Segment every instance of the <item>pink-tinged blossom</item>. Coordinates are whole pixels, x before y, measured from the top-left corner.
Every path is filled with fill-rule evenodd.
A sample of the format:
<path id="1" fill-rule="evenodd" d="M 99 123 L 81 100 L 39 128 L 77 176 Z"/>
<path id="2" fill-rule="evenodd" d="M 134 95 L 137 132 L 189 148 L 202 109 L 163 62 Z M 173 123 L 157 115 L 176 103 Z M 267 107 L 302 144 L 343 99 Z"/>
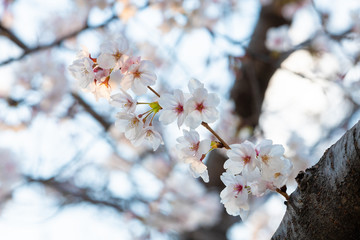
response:
<path id="1" fill-rule="evenodd" d="M 175 89 L 173 95 L 169 94 L 162 94 L 158 102 L 163 109 L 160 111 L 160 115 L 159 120 L 164 124 L 169 124 L 176 120 L 177 118 L 177 124 L 179 128 L 183 123 L 187 115 L 185 111 L 184 104 L 185 106 L 185 100 L 183 92 L 181 90 Z"/>
<path id="2" fill-rule="evenodd" d="M 202 177 L 200 178 L 202 178 L 204 182 L 209 182 L 209 177 L 207 167 L 202 161 L 195 157 L 188 157 L 184 159 L 186 164 L 188 162 L 190 171 L 194 178 Z"/>
<path id="3" fill-rule="evenodd" d="M 114 70 L 116 71 L 112 71 L 110 75 L 110 81 L 114 84 L 118 86 L 119 86 L 121 81 L 123 77 L 123 73 L 122 75 L 121 70 Z"/>
<path id="4" fill-rule="evenodd" d="M 135 114 L 131 113 L 123 113 L 119 112 L 116 116 L 115 126 L 122 132 L 124 132 L 127 139 L 131 141 L 133 141 L 138 137 L 141 132 L 143 128 L 143 123 Z"/>
<path id="5" fill-rule="evenodd" d="M 196 131 L 192 130 L 188 131 L 183 129 L 184 136 L 177 138 L 178 145 L 176 145 L 179 152 L 179 157 L 186 163 L 190 164 L 190 170 L 194 177 L 198 177 L 201 176 L 205 182 L 209 181 L 208 173 L 206 165 L 202 162 L 205 156 L 210 149 L 211 140 L 207 139 L 200 141 L 199 135 Z"/>
<path id="6" fill-rule="evenodd" d="M 220 102 L 219 98 L 216 93 L 212 93 L 208 94 L 207 90 L 204 88 L 198 88 L 194 90 L 191 98 L 187 101 L 185 105 L 185 109 L 188 113 L 188 117 L 184 120 L 186 125 L 193 129 L 197 128 L 201 123 L 203 121 L 207 123 L 211 123 L 215 122 L 218 118 L 219 113 L 216 107 Z"/>
<path id="7" fill-rule="evenodd" d="M 132 64 L 129 68 L 127 73 L 123 78 L 121 83 L 121 87 L 125 90 L 128 90 L 130 87 L 136 95 L 141 95 L 147 92 L 147 86 L 150 86 L 155 84 L 157 78 L 155 73 L 154 71 L 155 67 L 153 63 L 152 62 L 147 60 L 143 60 L 138 64 Z"/>
<path id="8" fill-rule="evenodd" d="M 240 175 L 234 175 L 228 172 L 224 172 L 220 177 L 222 181 L 225 185 L 225 189 L 220 193 L 221 201 L 224 205 L 228 214 L 234 216 L 241 215 L 243 210 L 249 210 L 248 197 L 248 192 L 246 183 L 246 179 Z"/>
<path id="9" fill-rule="evenodd" d="M 104 98 L 108 100 L 109 100 L 111 91 L 111 89 L 107 82 L 101 83 L 103 82 L 97 82 L 94 86 L 92 93 L 93 93 L 97 101 L 98 100 L 101 98 Z"/>
<path id="10" fill-rule="evenodd" d="M 108 69 L 103 69 L 99 67 L 95 67 L 94 69 L 95 77 L 96 82 L 103 83 L 107 79 L 110 74 L 110 70 Z"/>
<path id="11" fill-rule="evenodd" d="M 77 59 L 70 65 L 68 69 L 74 78 L 78 80 L 79 82 L 79 86 L 84 89 L 91 87 L 94 82 L 95 76 L 95 74 L 92 67 L 94 63 L 93 62 L 90 58 L 86 57 L 79 59 Z"/>
<path id="12" fill-rule="evenodd" d="M 254 170 L 257 164 L 256 163 L 256 158 L 255 145 L 248 141 L 246 141 L 240 144 L 234 144 L 230 145 L 231 149 L 227 151 L 227 155 L 229 158 L 224 164 L 224 168 L 228 171 L 233 174 L 239 174 L 243 172 L 243 174 Z M 245 170 L 245 172 L 242 171 Z"/>
<path id="13" fill-rule="evenodd" d="M 122 111 L 132 113 L 135 111 L 136 107 L 136 102 L 128 93 L 121 89 L 120 88 L 121 92 L 116 94 L 115 94 L 110 97 L 111 101 L 110 102 L 113 106 L 118 107 L 120 107 Z"/>
<path id="14" fill-rule="evenodd" d="M 290 50 L 293 46 L 292 42 L 289 35 L 289 27 L 286 25 L 285 25 L 275 28 L 270 28 L 267 32 L 267 34 L 265 44 L 268 49 L 272 51 L 281 52 L 285 52 Z"/>
<path id="15" fill-rule="evenodd" d="M 163 141 L 162 142 L 162 138 L 159 132 L 156 131 L 153 126 L 147 126 L 140 131 L 134 142 L 135 147 L 136 146 L 140 146 L 143 142 L 147 142 L 148 144 L 152 146 L 153 150 L 154 151 L 158 150 L 157 149 Z"/>
<path id="16" fill-rule="evenodd" d="M 124 60 L 125 55 L 128 49 L 128 43 L 126 39 L 121 36 L 120 36 L 113 40 L 107 41 L 101 44 L 100 47 L 100 51 L 101 53 L 98 58 L 97 61 L 100 67 L 106 69 L 120 68 Z"/>
<path id="17" fill-rule="evenodd" d="M 139 57 L 130 56 L 132 57 L 127 58 L 124 64 L 121 68 L 121 72 L 124 73 L 128 71 L 131 65 L 132 66 L 134 64 L 139 64 L 141 60 L 141 59 L 140 55 Z"/>

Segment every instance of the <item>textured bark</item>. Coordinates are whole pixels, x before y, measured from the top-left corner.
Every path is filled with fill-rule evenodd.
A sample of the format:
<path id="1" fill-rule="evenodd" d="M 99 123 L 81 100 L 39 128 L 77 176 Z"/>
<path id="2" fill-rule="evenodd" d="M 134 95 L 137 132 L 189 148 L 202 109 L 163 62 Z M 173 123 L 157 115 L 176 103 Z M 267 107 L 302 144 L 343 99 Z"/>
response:
<path id="1" fill-rule="evenodd" d="M 349 240 L 354 239 L 360 239 L 360 132 L 360 121 L 353 128 L 346 132 L 344 136 L 327 150 L 316 165 L 297 176 L 298 188 L 291 195 L 287 206 L 287 210 L 283 219 L 272 240 L 288 239 L 294 239 L 298 240 L 307 239 L 344 239 Z"/>

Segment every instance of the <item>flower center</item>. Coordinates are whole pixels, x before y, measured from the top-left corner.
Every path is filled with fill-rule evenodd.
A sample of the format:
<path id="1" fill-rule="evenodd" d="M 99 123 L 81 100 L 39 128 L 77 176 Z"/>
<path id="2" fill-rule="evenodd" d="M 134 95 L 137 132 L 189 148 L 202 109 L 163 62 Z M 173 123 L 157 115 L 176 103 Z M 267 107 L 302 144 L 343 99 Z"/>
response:
<path id="1" fill-rule="evenodd" d="M 123 54 L 118 51 L 114 54 L 113 55 L 116 60 L 117 61 L 121 58 Z"/>
<path id="2" fill-rule="evenodd" d="M 242 192 L 243 188 L 244 187 L 240 184 L 238 184 L 234 186 L 234 192 L 235 190 L 236 194 L 240 194 L 238 193 Z M 236 195 L 235 197 L 237 197 Z"/>
<path id="3" fill-rule="evenodd" d="M 139 122 L 139 120 L 137 118 L 133 118 L 131 121 L 130 126 L 133 127 L 134 127 L 138 126 Z"/>
<path id="4" fill-rule="evenodd" d="M 184 106 L 179 104 L 175 109 L 176 113 L 179 114 L 180 114 L 184 111 L 183 107 Z"/>
<path id="5" fill-rule="evenodd" d="M 192 144 L 192 146 L 190 148 L 191 151 L 193 151 L 197 152 L 199 148 L 200 142 L 199 142 Z"/>
<path id="6" fill-rule="evenodd" d="M 137 69 L 134 73 L 133 71 L 134 78 L 140 78 L 141 74 L 141 71 L 140 73 Z"/>
<path id="7" fill-rule="evenodd" d="M 202 101 L 201 103 L 197 103 L 196 106 L 196 108 L 195 109 L 200 112 L 203 112 L 201 111 L 205 108 Z"/>
<path id="8" fill-rule="evenodd" d="M 274 177 L 277 178 L 282 175 L 280 172 L 278 172 L 274 174 Z"/>
<path id="9" fill-rule="evenodd" d="M 247 156 L 243 158 L 244 164 L 248 164 L 250 162 L 251 158 L 250 156 Z"/>
<path id="10" fill-rule="evenodd" d="M 267 155 L 263 155 L 261 158 L 264 163 L 267 164 L 268 164 L 269 158 L 271 158 Z"/>
<path id="11" fill-rule="evenodd" d="M 149 131 L 146 131 L 146 137 L 150 137 L 153 133 L 151 130 L 147 130 Z"/>

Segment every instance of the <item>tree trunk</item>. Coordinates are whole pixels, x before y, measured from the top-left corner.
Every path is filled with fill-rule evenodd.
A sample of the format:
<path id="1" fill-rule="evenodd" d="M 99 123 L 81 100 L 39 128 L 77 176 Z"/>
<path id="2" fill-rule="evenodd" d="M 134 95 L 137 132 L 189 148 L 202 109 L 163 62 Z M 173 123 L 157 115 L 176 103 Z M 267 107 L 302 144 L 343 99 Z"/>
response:
<path id="1" fill-rule="evenodd" d="M 281 224 L 272 238 L 273 240 L 282 239 L 310 240 L 323 239 L 344 239 L 348 240 L 355 239 L 360 239 L 360 140 L 360 120 L 354 127 L 346 132 L 344 136 L 328 149 L 317 164 L 304 172 L 300 172 L 296 179 L 298 183 L 298 187 L 291 195 L 287 205 L 287 210 Z"/>

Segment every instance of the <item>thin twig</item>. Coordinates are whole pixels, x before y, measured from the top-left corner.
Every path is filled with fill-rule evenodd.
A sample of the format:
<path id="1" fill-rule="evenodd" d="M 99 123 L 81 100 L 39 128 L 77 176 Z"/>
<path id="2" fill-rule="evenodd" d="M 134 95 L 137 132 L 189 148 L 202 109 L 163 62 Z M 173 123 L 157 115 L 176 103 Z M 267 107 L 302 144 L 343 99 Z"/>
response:
<path id="1" fill-rule="evenodd" d="M 36 47 L 25 50 L 22 55 L 19 56 L 14 58 L 10 58 L 2 62 L 0 62 L 0 66 L 4 66 L 5 65 L 22 59 L 26 56 L 32 53 L 38 52 L 44 50 L 52 48 L 56 46 L 60 46 L 64 41 L 70 38 L 75 37 L 79 34 L 86 30 L 91 30 L 105 27 L 107 25 L 114 20 L 119 18 L 115 15 L 113 15 L 113 16 L 106 20 L 106 21 L 99 25 L 94 26 L 90 26 L 86 24 L 81 28 L 76 31 L 73 32 L 60 38 L 53 42 L 48 44 L 40 45 Z"/>
<path id="2" fill-rule="evenodd" d="M 106 132 L 110 127 L 111 125 L 111 122 L 109 122 L 102 116 L 95 111 L 80 95 L 76 93 L 72 92 L 71 95 L 84 109 L 87 112 L 95 119 L 99 122 Z"/>
<path id="3" fill-rule="evenodd" d="M 277 188 L 276 187 L 276 192 L 277 192 L 283 196 L 284 196 L 287 201 L 289 201 L 289 197 L 290 198 L 288 194 L 287 193 L 282 191 L 281 189 Z"/>
<path id="4" fill-rule="evenodd" d="M 203 122 L 200 124 L 203 126 L 215 136 L 223 145 L 226 149 L 231 149 L 227 143 L 211 128 L 208 124 L 209 123 Z"/>
<path id="5" fill-rule="evenodd" d="M 0 23 L 0 35 L 4 35 L 21 48 L 26 52 L 27 51 L 29 51 L 29 49 L 23 41 L 16 36 L 13 32 L 2 25 Z"/>
<path id="6" fill-rule="evenodd" d="M 156 96 L 160 98 L 160 96 L 154 89 L 149 86 L 147 86 L 149 90 L 151 90 Z"/>

